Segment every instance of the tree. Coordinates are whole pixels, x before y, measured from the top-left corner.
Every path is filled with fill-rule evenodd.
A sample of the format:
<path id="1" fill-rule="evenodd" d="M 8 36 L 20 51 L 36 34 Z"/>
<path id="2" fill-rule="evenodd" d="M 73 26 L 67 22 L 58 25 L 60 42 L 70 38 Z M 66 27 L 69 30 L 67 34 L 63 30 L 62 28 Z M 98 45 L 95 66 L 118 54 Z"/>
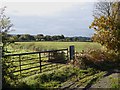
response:
<path id="1" fill-rule="evenodd" d="M 33 36 L 29 34 L 24 34 L 19 37 L 19 41 L 34 41 L 35 40 L 34 36 Z"/>
<path id="2" fill-rule="evenodd" d="M 17 42 L 18 40 L 18 35 L 14 35 L 10 37 L 11 40 Z"/>
<path id="3" fill-rule="evenodd" d="M 52 41 L 52 40 L 51 36 L 47 35 L 44 37 L 45 42 L 46 41 Z"/>
<path id="4" fill-rule="evenodd" d="M 99 2 L 97 6 L 98 9 L 97 9 L 99 13 L 95 14 L 94 16 L 94 20 L 91 25 L 90 28 L 93 28 L 95 31 L 95 33 L 93 37 L 92 36 L 93 40 L 93 41 L 97 42 L 107 47 L 108 50 L 114 50 L 116 52 L 120 52 L 120 21 L 118 20 L 120 15 L 119 12 L 120 14 L 120 2 Z M 104 6 L 104 5 L 108 5 L 109 6 Z"/>
<path id="5" fill-rule="evenodd" d="M 93 15 L 94 17 L 98 17 L 105 16 L 105 17 L 112 16 L 112 7 L 114 3 L 113 1 L 112 3 L 112 0 L 108 2 L 109 1 L 106 0 L 98 2 L 95 4 L 94 12 L 93 10 Z"/>
<path id="6" fill-rule="evenodd" d="M 8 35 L 8 31 L 9 33 L 12 29 L 13 24 L 11 23 L 10 18 L 6 16 L 4 12 L 6 7 L 2 8 L 0 8 L 0 35 L 2 39 L 1 38 L 2 42 L 2 52 L 3 56 L 5 52 L 6 52 L 5 47 L 11 43 L 13 42 L 13 41 L 9 39 L 10 35 Z M 9 60 L 5 57 L 3 57 L 2 60 L 2 87 L 5 88 L 9 87 L 9 83 L 8 83 L 7 79 L 9 79 L 13 80 L 15 77 L 14 78 L 12 72 L 10 75 L 9 72 L 10 71 L 9 68 L 10 66 L 11 68 L 12 64 L 11 62 L 9 66 L 6 62 Z"/>
<path id="7" fill-rule="evenodd" d="M 65 39 L 65 36 L 63 35 L 61 35 L 61 39 Z"/>
<path id="8" fill-rule="evenodd" d="M 36 41 L 42 41 L 43 38 L 44 40 L 44 35 L 42 34 L 37 34 L 35 37 Z"/>
<path id="9" fill-rule="evenodd" d="M 2 49 L 3 55 L 6 50 L 5 47 L 11 43 L 14 42 L 10 40 L 7 36 L 8 34 L 7 33 L 11 31 L 12 31 L 12 27 L 13 25 L 10 20 L 10 18 L 5 15 L 4 12 L 6 7 L 2 8 L 0 8 L 0 35 L 2 39 L 2 45 L 3 43 Z"/>

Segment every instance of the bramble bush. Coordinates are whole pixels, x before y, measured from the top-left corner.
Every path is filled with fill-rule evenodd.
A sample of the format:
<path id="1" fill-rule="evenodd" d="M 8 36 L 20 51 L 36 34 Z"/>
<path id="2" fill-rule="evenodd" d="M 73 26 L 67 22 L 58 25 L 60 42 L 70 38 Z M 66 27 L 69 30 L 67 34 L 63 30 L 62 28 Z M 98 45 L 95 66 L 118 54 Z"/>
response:
<path id="1" fill-rule="evenodd" d="M 87 69 L 88 67 L 92 67 L 97 68 L 103 70 L 111 69 L 116 68 L 118 68 L 119 67 L 120 59 L 119 53 L 114 53 L 114 51 L 105 51 L 107 50 L 103 51 L 105 50 L 101 50 L 97 49 L 99 50 L 93 50 L 83 51 L 77 54 L 76 58 L 75 59 L 73 64 L 76 66 L 77 66 L 83 69 Z"/>

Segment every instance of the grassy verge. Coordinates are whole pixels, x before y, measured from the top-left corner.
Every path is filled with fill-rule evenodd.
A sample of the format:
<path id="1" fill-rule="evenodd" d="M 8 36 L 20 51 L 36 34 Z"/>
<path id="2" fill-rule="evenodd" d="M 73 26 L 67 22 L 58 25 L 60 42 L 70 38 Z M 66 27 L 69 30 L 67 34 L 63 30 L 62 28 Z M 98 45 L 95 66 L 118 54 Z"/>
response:
<path id="1" fill-rule="evenodd" d="M 111 87 L 111 88 L 118 89 L 119 88 L 120 90 L 119 80 L 120 78 L 118 77 L 114 78 L 116 77 L 110 77 Z"/>
<path id="2" fill-rule="evenodd" d="M 37 75 L 32 76 L 22 79 L 21 79 L 17 82 L 19 82 L 15 87 L 13 83 L 13 86 L 15 88 L 28 89 L 33 90 L 37 90 L 39 87 L 39 89 L 41 88 L 47 90 L 45 89 L 56 88 L 63 88 L 64 85 L 65 87 L 65 83 L 69 82 L 69 84 L 71 80 L 73 83 L 76 79 L 80 80 L 81 78 L 81 83 L 85 83 L 86 86 L 86 83 L 84 82 L 89 82 L 89 80 L 93 78 L 93 75 L 94 77 L 95 78 L 99 76 L 100 75 L 97 75 L 94 76 L 94 74 L 98 72 L 94 72 L 94 70 L 89 68 L 86 70 L 80 70 L 79 68 L 75 67 L 74 67 L 71 65 L 67 65 L 65 66 L 64 66 L 55 71 L 44 72 L 40 74 L 35 74 Z M 77 84 L 81 85 L 80 82 Z"/>

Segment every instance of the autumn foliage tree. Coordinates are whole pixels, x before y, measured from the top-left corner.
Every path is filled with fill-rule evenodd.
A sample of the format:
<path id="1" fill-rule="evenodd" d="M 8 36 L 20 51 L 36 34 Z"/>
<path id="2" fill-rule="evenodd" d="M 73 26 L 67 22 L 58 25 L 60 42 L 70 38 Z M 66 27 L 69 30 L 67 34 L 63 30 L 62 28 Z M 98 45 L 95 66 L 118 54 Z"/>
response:
<path id="1" fill-rule="evenodd" d="M 111 4 L 107 4 L 111 6 L 108 8 L 112 8 L 110 10 L 111 14 L 104 15 L 102 14 L 98 16 L 95 15 L 94 18 L 94 20 L 91 25 L 90 28 L 92 28 L 96 31 L 95 32 L 92 38 L 93 40 L 94 41 L 99 43 L 103 45 L 109 50 L 114 50 L 115 52 L 119 52 L 120 54 L 120 2 L 112 2 L 112 5 L 111 2 L 106 2 L 104 3 L 109 3 Z"/>

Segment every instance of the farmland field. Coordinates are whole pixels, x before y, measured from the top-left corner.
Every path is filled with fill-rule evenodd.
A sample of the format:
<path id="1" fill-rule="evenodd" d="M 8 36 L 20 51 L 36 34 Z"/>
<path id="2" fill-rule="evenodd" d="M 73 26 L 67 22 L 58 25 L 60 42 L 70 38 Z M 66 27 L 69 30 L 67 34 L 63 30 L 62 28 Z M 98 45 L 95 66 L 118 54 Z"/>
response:
<path id="1" fill-rule="evenodd" d="M 95 49 L 99 49 L 103 47 L 100 45 L 100 44 L 92 42 L 15 42 L 15 43 L 10 46 L 9 46 L 8 50 L 12 52 L 13 53 L 15 53 L 27 52 L 36 51 L 49 50 L 62 49 L 69 48 L 69 46 L 74 45 L 75 47 L 75 51 L 79 52 L 83 50 Z"/>
<path id="2" fill-rule="evenodd" d="M 42 54 L 41 53 L 39 58 L 39 54 L 38 54 L 18 55 L 13 57 L 7 58 L 8 60 L 6 61 L 12 61 L 9 66 L 12 65 L 8 70 L 13 74 L 13 76 L 17 77 L 19 82 L 21 82 L 16 86 L 15 87 L 14 82 L 11 82 L 11 86 L 18 88 L 20 87 L 20 88 L 24 89 L 28 88 L 32 90 L 36 90 L 36 88 L 42 88 L 46 89 L 53 88 L 69 88 L 67 89 L 76 88 L 87 88 L 91 83 L 91 85 L 95 83 L 99 80 L 105 75 L 108 73 L 97 69 L 93 67 L 83 68 L 79 67 L 76 63 L 76 67 L 72 62 L 72 59 L 70 63 L 63 63 L 49 62 L 49 53 Z M 65 49 L 70 47 L 68 46 L 74 45 L 75 47 L 75 51 L 79 52 L 83 50 L 95 49 L 97 51 L 96 49 L 105 49 L 100 44 L 92 42 L 15 42 L 15 43 L 8 46 L 8 51 L 10 51 L 11 52 L 7 54 L 14 53 L 22 53 L 40 51 L 44 50 L 48 50 Z M 66 55 L 65 54 L 63 55 L 62 53 L 60 54 L 55 54 L 56 57 L 57 55 L 57 59 L 54 56 L 54 54 L 53 54 L 54 60 L 59 60 L 58 58 L 63 57 L 64 60 L 62 61 L 66 60 L 66 61 L 68 60 Z M 78 65 L 80 63 L 82 62 L 78 62 Z M 84 67 L 84 64 L 82 64 L 83 66 Z M 65 55 L 65 59 L 64 56 Z M 41 61 L 39 61 L 40 59 Z M 41 64 L 39 63 L 41 62 Z M 116 87 L 118 87 L 117 85 Z"/>
<path id="3" fill-rule="evenodd" d="M 20 55 L 8 58 L 7 62 L 8 61 L 12 61 L 12 65 L 11 67 L 13 68 L 9 68 L 11 74 L 12 73 L 15 77 L 19 78 L 21 83 L 25 83 L 25 87 L 34 88 L 38 85 L 37 88 L 41 88 L 41 87 L 45 88 L 52 87 L 60 87 L 64 88 L 70 81 L 69 82 L 69 78 L 73 80 L 72 82 L 76 81 L 76 77 L 80 79 L 83 78 L 83 81 L 81 80 L 78 85 L 85 86 L 93 79 L 91 78 L 97 78 L 101 76 L 101 73 L 96 74 L 99 76 L 95 76 L 93 75 L 97 73 L 91 70 L 93 69 L 88 68 L 87 70 L 83 70 L 76 67 L 74 67 L 70 64 L 58 63 L 52 62 L 48 62 L 46 61 L 50 59 L 46 57 L 50 54 L 41 54 L 41 58 L 40 58 L 38 54 L 32 55 L 34 54 L 29 54 L 27 55 Z M 8 46 L 8 51 L 10 51 L 11 52 L 7 54 L 14 53 L 22 53 L 40 51 L 44 50 L 48 50 L 65 49 L 70 47 L 68 46 L 74 45 L 75 47 L 75 51 L 79 52 L 83 50 L 96 49 L 101 49 L 102 47 L 100 44 L 91 42 L 15 42 L 15 43 Z M 24 88 L 24 84 L 20 84 L 22 86 L 19 86 Z M 41 65 L 40 65 L 39 59 L 42 59 L 41 60 Z M 22 79 L 22 78 L 26 77 L 26 80 Z M 62 57 L 63 56 L 58 56 L 58 58 Z M 63 60 L 67 60 L 67 56 L 66 58 Z M 86 83 L 84 84 L 84 79 L 85 81 Z M 32 85 L 34 87 L 31 87 L 31 83 Z M 39 82 L 40 83 L 35 83 L 35 82 Z M 41 68 L 40 70 L 40 66 L 41 66 Z M 43 57 L 46 56 L 45 58 Z M 10 64 L 11 66 L 11 63 L 9 63 Z M 88 77 L 90 78 L 85 78 Z M 77 84 L 76 82 L 75 84 Z M 74 84 L 73 86 L 75 86 Z M 89 74 L 86 74 L 87 73 Z M 29 76 L 31 77 L 28 77 Z M 13 85 L 14 87 L 14 84 Z"/>
<path id="4" fill-rule="evenodd" d="M 17 54 L 21 53 L 32 52 L 45 50 L 49 50 L 64 49 L 69 48 L 69 46 L 74 45 L 75 47 L 75 51 L 79 52 L 83 50 L 94 49 L 99 49 L 101 48 L 100 44 L 91 42 L 14 42 L 16 43 L 12 44 L 8 47 L 8 51 L 9 51 L 11 52 L 6 54 L 14 53 L 18 53 Z M 13 61 L 17 61 L 14 63 L 15 67 L 15 71 L 19 70 L 20 69 L 19 65 L 20 66 L 22 67 L 20 68 L 23 69 L 30 68 L 34 66 L 34 67 L 38 67 L 35 69 L 26 70 L 27 72 L 30 71 L 29 73 L 30 74 L 32 73 L 30 73 L 31 71 L 29 70 L 37 71 L 35 72 L 36 74 L 38 70 L 38 72 L 40 71 L 38 66 L 39 66 L 39 59 L 37 54 L 34 55 L 26 55 L 20 57 L 21 56 L 18 57 L 18 56 L 11 58 Z M 49 68 L 49 63 L 47 63 L 48 65 L 44 66 L 45 63 L 43 61 L 48 60 L 49 60 L 48 56 L 47 58 L 46 55 L 42 54 L 40 55 L 44 58 L 41 59 L 42 61 L 42 66 L 43 64 L 42 68 L 49 69 L 55 67 L 56 65 L 55 65 L 50 64 L 50 66 L 52 65 L 52 67 L 50 67 Z M 22 62 L 21 65 L 19 63 L 19 57 L 21 58 Z M 23 75 L 24 72 L 25 74 L 25 71 L 22 71 L 22 75 L 23 76 L 27 76 L 25 75 L 27 74 Z M 57 65 L 57 67 L 61 66 L 57 64 Z M 20 73 L 17 73 L 19 72 L 15 73 L 17 75 Z M 44 71 L 44 69 L 41 70 Z M 31 65 L 28 65 L 29 64 Z"/>

